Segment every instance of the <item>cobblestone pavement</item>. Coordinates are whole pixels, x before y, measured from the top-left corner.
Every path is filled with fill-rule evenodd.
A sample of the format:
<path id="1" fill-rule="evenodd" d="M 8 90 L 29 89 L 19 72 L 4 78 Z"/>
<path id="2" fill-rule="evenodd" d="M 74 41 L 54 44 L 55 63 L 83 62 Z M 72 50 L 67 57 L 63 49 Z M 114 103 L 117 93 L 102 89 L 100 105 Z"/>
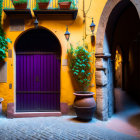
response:
<path id="1" fill-rule="evenodd" d="M 115 125 L 113 127 L 113 122 L 115 124 L 117 119 L 114 117 L 108 121 L 104 122 L 94 119 L 92 121 L 88 122 L 81 122 L 76 120 L 74 116 L 62 116 L 60 117 L 49 117 L 29 118 L 24 118 L 8 119 L 4 117 L 0 117 L 0 140 L 135 140 L 140 139 L 140 137 L 138 137 L 138 135 L 134 136 L 123 133 L 116 130 L 111 128 L 115 128 Z"/>

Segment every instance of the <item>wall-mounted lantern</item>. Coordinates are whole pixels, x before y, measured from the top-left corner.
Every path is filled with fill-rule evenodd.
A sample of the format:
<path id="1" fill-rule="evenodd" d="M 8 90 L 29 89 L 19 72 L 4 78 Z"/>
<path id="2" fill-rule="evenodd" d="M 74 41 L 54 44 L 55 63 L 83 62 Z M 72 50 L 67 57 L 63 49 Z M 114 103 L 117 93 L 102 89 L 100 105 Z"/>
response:
<path id="1" fill-rule="evenodd" d="M 68 27 L 67 25 L 66 30 L 65 34 L 64 34 L 67 41 L 68 41 L 70 36 L 70 32 L 68 31 Z"/>
<path id="2" fill-rule="evenodd" d="M 90 26 L 90 28 L 93 35 L 95 27 L 96 26 L 93 21 L 93 17 L 92 19 L 92 22 Z"/>
<path id="3" fill-rule="evenodd" d="M 37 17 L 34 22 L 34 25 L 37 30 L 38 26 L 39 22 L 38 23 Z"/>
<path id="4" fill-rule="evenodd" d="M 91 38 L 91 42 L 94 47 L 95 44 L 95 38 L 94 34 L 95 26 L 96 26 L 93 21 L 93 17 L 92 20 L 92 22 L 90 26 L 91 31 L 92 33 Z"/>

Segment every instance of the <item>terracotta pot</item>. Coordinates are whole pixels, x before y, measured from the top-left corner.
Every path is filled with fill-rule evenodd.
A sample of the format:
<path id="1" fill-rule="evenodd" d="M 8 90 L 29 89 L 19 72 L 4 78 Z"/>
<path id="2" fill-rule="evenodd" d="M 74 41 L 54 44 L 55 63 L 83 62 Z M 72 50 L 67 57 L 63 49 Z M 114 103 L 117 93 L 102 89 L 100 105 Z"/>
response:
<path id="1" fill-rule="evenodd" d="M 14 4 L 13 1 L 14 0 L 11 0 L 14 6 L 15 10 L 22 10 L 27 9 L 27 2 L 25 3 Z"/>
<path id="2" fill-rule="evenodd" d="M 75 92 L 74 94 L 76 97 L 74 101 L 74 105 L 73 106 L 77 115 L 78 118 L 82 120 L 91 120 L 93 116 L 94 112 L 96 108 L 96 104 L 94 99 L 93 97 L 94 93 L 93 92 L 89 92 L 82 91 L 78 92 Z"/>
<path id="3" fill-rule="evenodd" d="M 59 5 L 60 9 L 70 9 L 71 3 L 72 2 L 59 2 Z"/>
<path id="4" fill-rule="evenodd" d="M 39 2 L 38 5 L 39 5 L 39 9 L 47 9 L 49 5 L 49 2 L 45 3 L 47 2 L 41 3 L 43 2 Z"/>
<path id="5" fill-rule="evenodd" d="M 22 10 L 27 9 L 27 3 L 21 3 L 19 4 L 13 4 L 16 11 L 17 10 Z M 13 1 L 12 0 L 12 2 L 13 2 Z"/>

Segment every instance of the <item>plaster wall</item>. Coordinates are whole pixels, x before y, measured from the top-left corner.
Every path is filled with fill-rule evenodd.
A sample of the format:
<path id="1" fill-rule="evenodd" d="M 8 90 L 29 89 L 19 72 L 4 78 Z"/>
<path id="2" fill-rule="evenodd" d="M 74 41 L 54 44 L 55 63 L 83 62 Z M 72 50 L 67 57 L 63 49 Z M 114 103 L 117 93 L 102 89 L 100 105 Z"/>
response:
<path id="1" fill-rule="evenodd" d="M 83 1 L 79 0 L 78 9 L 78 14 L 76 20 L 47 20 L 44 18 L 40 18 L 39 21 L 39 25 L 48 29 L 55 34 L 58 39 L 60 42 L 62 50 L 61 63 L 61 103 L 67 103 L 68 105 L 72 105 L 74 99 L 74 95 L 73 94 L 74 90 L 69 72 L 69 70 L 68 66 L 62 64 L 67 58 L 67 48 L 69 47 L 69 43 L 65 40 L 64 34 L 66 30 L 66 25 L 69 25 L 69 30 L 71 34 L 70 41 L 75 47 L 78 41 L 81 45 L 83 41 L 84 30 L 83 15 L 82 7 L 83 9 Z M 16 40 L 23 31 L 10 31 L 10 20 L 13 19 L 18 19 L 22 18 L 23 20 L 23 17 L 14 15 L 15 16 L 8 17 L 6 16 L 4 12 L 2 13 L 3 17 L 3 21 L 2 19 L 4 31 L 6 32 L 6 37 L 10 38 L 12 42 L 13 43 L 8 45 L 8 46 L 12 51 L 12 58 L 6 58 L 5 60 L 7 63 L 7 82 L 5 83 L 0 83 L 0 97 L 4 98 L 3 104 L 2 102 L 3 107 L 3 111 L 6 111 L 7 107 L 7 103 L 13 103 L 15 100 L 14 95 L 15 97 L 16 82 L 15 78 L 15 74 L 16 62 L 14 45 Z M 86 25 L 86 31 L 87 37 L 86 41 L 89 45 L 89 49 L 95 50 L 95 46 L 92 46 L 91 43 L 90 36 L 91 34 L 89 26 L 91 23 L 91 18 L 93 17 L 96 25 L 95 34 L 96 36 L 97 29 L 99 22 L 100 17 L 107 0 L 98 0 L 92 1 L 91 6 L 90 5 L 90 0 L 86 0 L 85 6 L 86 14 L 87 12 Z M 34 27 L 33 23 L 35 19 L 34 15 L 33 18 L 28 18 L 24 17 L 25 27 L 25 31 L 29 29 Z M 90 91 L 96 92 L 95 71 L 93 77 L 91 84 Z M 9 84 L 12 84 L 12 88 L 10 90 L 9 88 Z M 94 95 L 95 99 L 96 99 L 96 94 Z"/>

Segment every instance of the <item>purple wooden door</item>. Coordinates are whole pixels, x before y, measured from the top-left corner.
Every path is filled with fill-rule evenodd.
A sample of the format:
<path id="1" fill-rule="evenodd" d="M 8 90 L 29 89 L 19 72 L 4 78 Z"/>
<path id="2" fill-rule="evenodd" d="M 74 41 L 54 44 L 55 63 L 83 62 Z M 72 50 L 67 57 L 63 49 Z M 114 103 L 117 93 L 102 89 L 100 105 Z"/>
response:
<path id="1" fill-rule="evenodd" d="M 16 57 L 16 111 L 19 112 L 40 112 L 55 111 L 59 111 L 60 109 L 60 60 L 56 54 L 29 54 L 25 53 L 27 54 L 17 54 Z"/>

